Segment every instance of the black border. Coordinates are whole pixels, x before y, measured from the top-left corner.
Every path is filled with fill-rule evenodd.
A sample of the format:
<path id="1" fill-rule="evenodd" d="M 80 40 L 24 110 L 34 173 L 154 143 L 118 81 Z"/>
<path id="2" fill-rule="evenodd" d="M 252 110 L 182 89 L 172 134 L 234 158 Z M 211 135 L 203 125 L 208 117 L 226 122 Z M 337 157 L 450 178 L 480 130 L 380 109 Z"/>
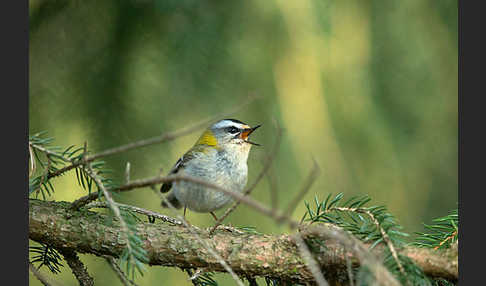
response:
<path id="1" fill-rule="evenodd" d="M 484 182 L 485 170 L 483 166 L 486 158 L 483 150 L 486 145 L 484 137 L 484 124 L 485 104 L 481 104 L 480 99 L 484 98 L 484 70 L 486 62 L 483 54 L 486 49 L 484 42 L 484 9 L 478 5 L 471 5 L 483 3 L 479 1 L 458 0 L 459 49 L 458 93 L 459 162 L 458 170 L 459 188 L 459 272 L 459 285 L 471 285 L 480 284 L 474 282 L 483 280 L 483 264 L 479 260 L 484 253 L 484 236 L 482 232 L 485 226 L 484 219 L 484 200 L 480 197 L 484 192 Z"/>
<path id="2" fill-rule="evenodd" d="M 2 200 L 0 216 L 3 222 L 2 241 L 2 250 L 1 269 L 8 272 L 3 283 L 19 285 L 28 285 L 29 280 L 28 267 L 28 191 L 28 172 L 26 163 L 28 159 L 28 24 L 28 1 L 3 1 L 0 10 L 0 32 L 3 37 L 1 44 L 1 88 L 3 104 L 0 119 L 2 123 L 2 162 L 4 167 L 2 173 Z"/>

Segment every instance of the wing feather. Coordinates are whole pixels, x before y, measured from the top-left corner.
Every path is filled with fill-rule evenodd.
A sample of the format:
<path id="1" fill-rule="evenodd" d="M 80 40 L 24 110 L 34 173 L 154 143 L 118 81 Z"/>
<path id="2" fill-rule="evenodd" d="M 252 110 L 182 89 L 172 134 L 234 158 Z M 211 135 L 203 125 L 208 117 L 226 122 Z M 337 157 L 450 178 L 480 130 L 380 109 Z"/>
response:
<path id="1" fill-rule="evenodd" d="M 179 170 L 185 166 L 185 164 L 194 158 L 193 152 L 189 151 L 180 158 L 178 160 L 171 170 L 170 171 L 168 175 L 172 175 L 177 173 Z M 167 182 L 169 183 L 164 183 L 161 187 L 160 191 L 161 193 L 165 193 L 169 191 L 170 190 L 172 186 L 172 182 Z"/>

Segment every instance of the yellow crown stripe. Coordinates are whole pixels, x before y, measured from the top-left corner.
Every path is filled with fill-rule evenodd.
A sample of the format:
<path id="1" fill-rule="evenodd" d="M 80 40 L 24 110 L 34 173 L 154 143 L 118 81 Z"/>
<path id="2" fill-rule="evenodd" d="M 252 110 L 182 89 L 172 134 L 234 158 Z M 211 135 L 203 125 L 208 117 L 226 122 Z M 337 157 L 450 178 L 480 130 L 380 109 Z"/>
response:
<path id="1" fill-rule="evenodd" d="M 210 146 L 217 146 L 218 142 L 211 130 L 206 130 L 201 136 L 197 142 L 197 144 L 202 144 Z"/>

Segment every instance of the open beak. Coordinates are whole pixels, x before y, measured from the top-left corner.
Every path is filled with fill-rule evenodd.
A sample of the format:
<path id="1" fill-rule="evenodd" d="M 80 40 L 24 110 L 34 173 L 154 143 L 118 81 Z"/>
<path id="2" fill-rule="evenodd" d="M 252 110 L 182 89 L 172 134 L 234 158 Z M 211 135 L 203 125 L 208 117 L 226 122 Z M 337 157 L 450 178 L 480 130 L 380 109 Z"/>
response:
<path id="1" fill-rule="evenodd" d="M 243 131 L 241 133 L 241 138 L 246 142 L 253 145 L 260 146 L 260 144 L 252 142 L 248 140 L 249 135 L 253 132 L 258 128 L 262 125 L 261 124 L 256 126 L 255 127 L 243 129 Z"/>

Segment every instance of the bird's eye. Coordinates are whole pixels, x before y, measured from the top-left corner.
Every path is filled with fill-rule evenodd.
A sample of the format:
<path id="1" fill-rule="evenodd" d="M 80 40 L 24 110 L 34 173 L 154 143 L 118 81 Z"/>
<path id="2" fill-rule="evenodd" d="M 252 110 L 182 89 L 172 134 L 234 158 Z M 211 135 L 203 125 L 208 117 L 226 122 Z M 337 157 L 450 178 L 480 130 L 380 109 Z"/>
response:
<path id="1" fill-rule="evenodd" d="M 227 127 L 226 130 L 227 132 L 232 133 L 234 134 L 239 132 L 239 129 L 235 127 L 231 126 L 232 127 Z"/>

